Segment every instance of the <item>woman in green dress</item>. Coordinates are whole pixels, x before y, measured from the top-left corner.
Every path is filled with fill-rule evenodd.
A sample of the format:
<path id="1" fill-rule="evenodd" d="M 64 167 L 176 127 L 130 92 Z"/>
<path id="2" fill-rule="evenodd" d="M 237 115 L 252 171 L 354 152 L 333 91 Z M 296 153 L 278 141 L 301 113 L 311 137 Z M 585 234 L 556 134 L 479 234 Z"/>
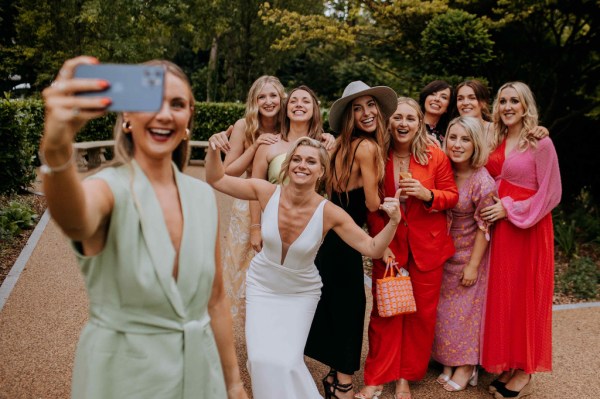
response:
<path id="1" fill-rule="evenodd" d="M 214 195 L 208 185 L 181 172 L 187 160 L 189 132 L 191 128 L 194 100 L 188 80 L 178 67 L 167 61 L 152 61 L 146 64 L 161 66 L 166 71 L 162 107 L 156 112 L 124 112 L 118 116 L 115 131 L 117 166 L 110 167 L 81 182 L 74 166 L 71 143 L 79 130 L 90 120 L 105 114 L 111 98 L 75 96 L 79 91 L 104 91 L 111 83 L 102 80 L 72 78 L 77 65 L 99 63 L 94 57 L 78 57 L 65 62 L 54 84 L 44 91 L 46 118 L 40 154 L 45 192 L 52 216 L 72 243 L 84 278 L 89 298 L 89 319 L 80 336 L 74 364 L 72 398 L 247 398 L 242 385 L 234 349 L 230 313 L 222 283 L 218 236 L 218 215 Z"/>

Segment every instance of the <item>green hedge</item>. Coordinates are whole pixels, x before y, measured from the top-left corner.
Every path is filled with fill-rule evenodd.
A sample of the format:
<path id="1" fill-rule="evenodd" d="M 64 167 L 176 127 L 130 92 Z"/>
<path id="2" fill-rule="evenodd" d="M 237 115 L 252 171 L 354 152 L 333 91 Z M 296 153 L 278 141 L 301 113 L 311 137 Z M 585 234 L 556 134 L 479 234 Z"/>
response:
<path id="1" fill-rule="evenodd" d="M 0 99 L 0 142 L 2 146 L 0 150 L 0 194 L 14 193 L 30 186 L 35 179 L 35 167 L 39 165 L 37 154 L 39 143 L 43 130 L 43 104 L 41 100 L 31 99 L 18 100 Z M 225 129 L 244 115 L 244 105 L 239 103 L 205 103 L 197 102 L 195 109 L 195 118 L 192 136 L 193 140 L 206 140 L 214 133 Z M 110 115 L 90 121 L 78 135 L 76 141 L 106 140 L 112 138 L 115 114 Z"/>

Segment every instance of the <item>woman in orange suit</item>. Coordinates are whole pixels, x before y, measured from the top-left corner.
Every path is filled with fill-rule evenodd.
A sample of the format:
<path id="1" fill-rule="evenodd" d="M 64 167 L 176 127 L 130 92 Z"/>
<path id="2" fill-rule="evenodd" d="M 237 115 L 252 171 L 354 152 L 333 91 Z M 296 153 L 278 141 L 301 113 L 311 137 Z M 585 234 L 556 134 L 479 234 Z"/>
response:
<path id="1" fill-rule="evenodd" d="M 450 163 L 444 152 L 427 139 L 422 112 L 417 102 L 410 98 L 400 97 L 396 111 L 389 120 L 389 129 L 391 136 L 386 165 L 382 196 L 392 196 L 398 188 L 402 189 L 401 203 L 403 216 L 395 236 L 383 258 L 392 257 L 410 273 L 417 309 L 417 313 L 390 317 L 380 317 L 375 305 L 372 310 L 369 327 L 369 349 L 364 372 L 365 387 L 355 397 L 369 399 L 380 397 L 384 383 L 395 381 L 395 399 L 411 399 L 409 381 L 421 380 L 426 373 L 434 336 L 436 313 L 442 278 L 444 262 L 454 254 L 454 246 L 449 232 L 446 210 L 453 208 L 458 200 L 458 193 Z M 368 215 L 367 222 L 371 236 L 378 233 L 386 225 L 387 217 L 381 212 L 373 212 Z M 377 297 L 375 280 L 382 278 L 385 268 L 384 260 L 380 259 L 373 262 L 373 297 Z"/>

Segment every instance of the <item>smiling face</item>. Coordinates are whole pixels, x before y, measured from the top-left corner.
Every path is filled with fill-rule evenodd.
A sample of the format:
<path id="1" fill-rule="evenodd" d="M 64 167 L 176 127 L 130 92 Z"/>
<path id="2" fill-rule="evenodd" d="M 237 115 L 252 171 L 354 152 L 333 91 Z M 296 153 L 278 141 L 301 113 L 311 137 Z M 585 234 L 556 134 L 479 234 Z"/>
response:
<path id="1" fill-rule="evenodd" d="M 370 96 L 362 96 L 353 100 L 351 105 L 356 129 L 360 130 L 367 133 L 373 133 L 377 128 L 377 117 L 379 113 L 375 99 Z"/>
<path id="2" fill-rule="evenodd" d="M 309 122 L 313 116 L 314 105 L 312 97 L 306 90 L 298 89 L 290 94 L 287 106 L 287 115 L 291 122 Z"/>
<path id="3" fill-rule="evenodd" d="M 424 103 L 425 113 L 432 115 L 441 116 L 447 112 L 450 101 L 451 92 L 450 87 L 442 90 L 429 94 L 426 98 Z"/>
<path id="4" fill-rule="evenodd" d="M 296 149 L 290 159 L 289 168 L 289 173 L 290 179 L 293 183 L 302 185 L 307 184 L 311 186 L 315 185 L 318 179 L 322 178 L 324 173 L 324 168 L 320 156 L 319 149 L 306 145 L 299 145 Z"/>
<path id="5" fill-rule="evenodd" d="M 456 100 L 457 102 L 457 108 L 461 116 L 469 116 L 478 118 L 482 118 L 482 109 L 481 104 L 476 95 L 474 89 L 466 85 L 461 87 L 458 91 Z"/>
<path id="6" fill-rule="evenodd" d="M 502 122 L 509 128 L 516 126 L 522 123 L 525 112 L 525 108 L 516 90 L 511 87 L 507 87 L 500 92 L 498 99 L 498 109 Z"/>
<path id="7" fill-rule="evenodd" d="M 180 78 L 170 73 L 166 73 L 165 80 L 163 102 L 160 110 L 156 113 L 134 112 L 123 114 L 124 120 L 128 121 L 131 127 L 131 133 L 134 145 L 134 158 L 147 157 L 154 159 L 168 158 L 170 160 L 173 152 L 186 136 L 186 130 L 192 116 L 192 96 L 188 85 Z"/>
<path id="8" fill-rule="evenodd" d="M 263 87 L 258 94 L 257 99 L 257 104 L 259 113 L 263 116 L 270 118 L 276 117 L 280 109 L 281 98 L 277 90 L 272 83 L 266 83 Z"/>
<path id="9" fill-rule="evenodd" d="M 395 112 L 390 119 L 390 128 L 395 148 L 408 148 L 410 145 L 420 127 L 420 122 L 418 113 L 413 107 L 406 103 L 400 103 Z"/>
<path id="10" fill-rule="evenodd" d="M 446 153 L 452 162 L 456 165 L 469 165 L 474 152 L 474 144 L 467 130 L 461 124 L 457 123 L 451 126 L 446 136 Z"/>

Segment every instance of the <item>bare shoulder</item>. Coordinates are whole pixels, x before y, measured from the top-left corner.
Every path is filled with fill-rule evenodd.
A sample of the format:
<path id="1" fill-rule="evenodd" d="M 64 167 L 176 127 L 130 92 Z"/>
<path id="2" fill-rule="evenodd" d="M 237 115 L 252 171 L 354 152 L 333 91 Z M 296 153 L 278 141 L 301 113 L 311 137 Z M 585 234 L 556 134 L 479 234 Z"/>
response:
<path id="1" fill-rule="evenodd" d="M 355 150 L 355 158 L 359 163 L 364 162 L 372 162 L 377 154 L 377 145 L 374 141 L 367 139 L 361 141 L 356 144 Z"/>
<path id="2" fill-rule="evenodd" d="M 330 229 L 340 224 L 344 220 L 344 216 L 346 213 L 342 208 L 335 204 L 330 201 L 327 201 L 324 206 L 323 210 L 323 214 L 324 224 L 327 229 Z"/>

